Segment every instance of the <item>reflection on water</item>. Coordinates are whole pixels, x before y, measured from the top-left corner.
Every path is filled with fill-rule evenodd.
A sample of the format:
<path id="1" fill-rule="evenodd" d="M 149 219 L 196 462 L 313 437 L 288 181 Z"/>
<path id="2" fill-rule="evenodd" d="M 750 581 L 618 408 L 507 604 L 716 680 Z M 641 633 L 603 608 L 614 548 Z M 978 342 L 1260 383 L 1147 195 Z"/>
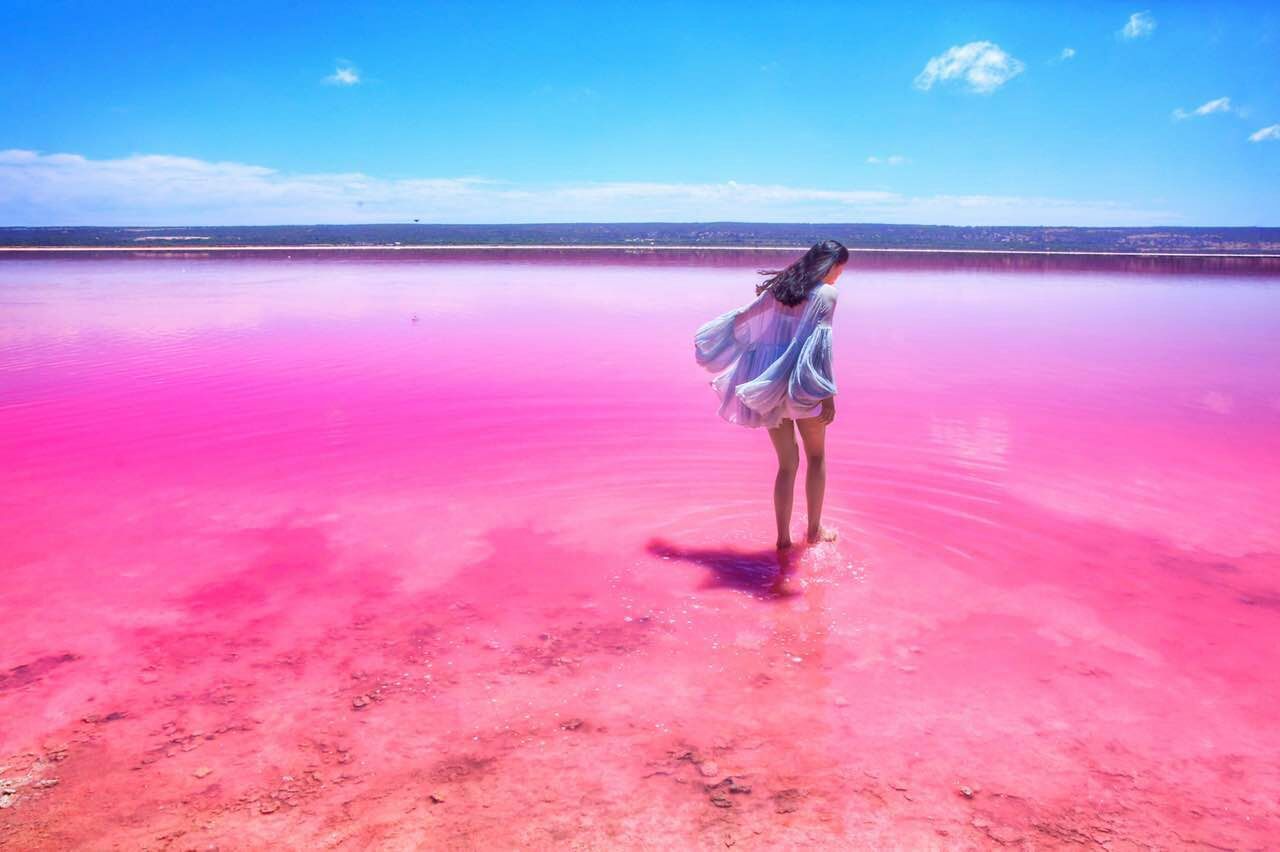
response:
<path id="1" fill-rule="evenodd" d="M 503 252 L 60 256 L 0 260 L 0 544 L 6 641 L 0 663 L 0 846 L 130 848 L 181 838 L 182 849 L 280 844 L 446 848 L 887 846 L 918 848 L 1121 843 L 1260 847 L 1279 831 L 1274 696 L 1280 685 L 1280 363 L 1280 268 L 1268 260 L 862 254 L 844 277 L 836 332 L 837 418 L 828 436 L 828 516 L 841 538 L 798 553 L 784 588 L 772 547 L 772 452 L 765 434 L 719 422 L 690 344 L 697 324 L 751 297 L 755 272 L 790 258 L 763 252 Z"/>

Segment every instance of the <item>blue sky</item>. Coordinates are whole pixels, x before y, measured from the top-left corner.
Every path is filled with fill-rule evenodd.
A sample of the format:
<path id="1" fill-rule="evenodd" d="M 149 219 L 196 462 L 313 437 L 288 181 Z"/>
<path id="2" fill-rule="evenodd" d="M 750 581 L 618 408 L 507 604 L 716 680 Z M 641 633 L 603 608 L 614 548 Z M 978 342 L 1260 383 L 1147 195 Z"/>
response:
<path id="1" fill-rule="evenodd" d="M 1173 4 L 633 3 L 148 4 L 0 0 L 5 20 L 0 45 L 9 69 L 0 79 L 0 224 L 204 224 L 397 221 L 856 221 L 961 224 L 1280 225 L 1280 7 L 1269 3 Z"/>

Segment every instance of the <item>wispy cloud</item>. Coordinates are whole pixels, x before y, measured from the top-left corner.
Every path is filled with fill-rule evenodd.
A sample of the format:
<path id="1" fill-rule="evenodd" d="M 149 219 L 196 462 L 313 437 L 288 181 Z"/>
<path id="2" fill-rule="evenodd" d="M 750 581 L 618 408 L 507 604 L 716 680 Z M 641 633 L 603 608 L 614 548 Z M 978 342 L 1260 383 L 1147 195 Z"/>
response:
<path id="1" fill-rule="evenodd" d="M 1175 109 L 1172 114 L 1175 119 L 1182 120 L 1194 117 L 1205 116 L 1217 113 L 1228 113 L 1233 112 L 1229 97 L 1221 97 L 1205 103 L 1191 111 L 1180 108 Z"/>
<path id="2" fill-rule="evenodd" d="M 1139 11 L 1131 14 L 1127 22 L 1120 31 L 1121 37 L 1127 40 L 1149 37 L 1156 27 L 1157 23 L 1150 11 Z"/>
<path id="3" fill-rule="evenodd" d="M 1249 142 L 1280 141 L 1280 124 L 1274 124 L 1260 129 L 1249 136 Z"/>
<path id="4" fill-rule="evenodd" d="M 1076 50 L 1071 47 L 1064 47 L 1061 52 L 1058 58 L 1061 61 L 1070 60 L 1076 56 Z"/>
<path id="5" fill-rule="evenodd" d="M 961 45 L 953 46 L 944 53 L 930 59 L 914 81 L 915 87 L 928 92 L 937 82 L 963 81 L 971 91 L 984 94 L 993 92 L 1025 69 L 1024 63 L 1008 54 L 997 45 L 988 41 L 976 41 Z"/>
<path id="6" fill-rule="evenodd" d="M 731 181 L 715 183 L 619 182 L 520 184 L 480 177 L 451 177 L 389 180 L 358 173 L 291 174 L 260 166 L 162 155 L 140 155 L 96 161 L 79 155 L 0 150 L 0 222 L 10 225 L 185 225 L 397 222 L 411 221 L 467 223 L 670 221 L 864 221 L 953 224 L 1137 225 L 1179 220 L 1167 210 L 1145 209 L 1121 202 L 990 195 L 909 195 L 885 190 L 817 188 Z"/>
<path id="7" fill-rule="evenodd" d="M 349 86 L 353 86 L 361 82 L 361 76 L 357 69 L 348 63 L 340 63 L 335 69 L 333 73 L 325 77 L 323 82 L 330 85 Z"/>
<path id="8" fill-rule="evenodd" d="M 874 155 L 868 156 L 866 161 L 868 164 L 896 166 L 908 163 L 909 159 L 902 155 L 895 154 L 883 157 Z"/>

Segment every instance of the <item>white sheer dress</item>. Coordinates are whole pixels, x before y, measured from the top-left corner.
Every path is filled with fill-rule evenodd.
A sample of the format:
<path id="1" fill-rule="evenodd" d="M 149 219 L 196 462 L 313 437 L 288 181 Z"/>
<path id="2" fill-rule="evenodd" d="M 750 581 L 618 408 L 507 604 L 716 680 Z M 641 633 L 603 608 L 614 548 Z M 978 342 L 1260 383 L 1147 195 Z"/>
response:
<path id="1" fill-rule="evenodd" d="M 727 312 L 699 327 L 694 336 L 696 362 L 716 374 L 709 382 L 720 401 L 718 414 L 730 422 L 749 427 L 775 427 L 785 418 L 799 419 L 818 415 L 821 400 L 837 393 L 832 371 L 832 321 L 838 293 L 832 284 L 821 284 L 811 289 L 805 299 L 793 307 L 783 304 L 768 289 L 746 305 Z"/>

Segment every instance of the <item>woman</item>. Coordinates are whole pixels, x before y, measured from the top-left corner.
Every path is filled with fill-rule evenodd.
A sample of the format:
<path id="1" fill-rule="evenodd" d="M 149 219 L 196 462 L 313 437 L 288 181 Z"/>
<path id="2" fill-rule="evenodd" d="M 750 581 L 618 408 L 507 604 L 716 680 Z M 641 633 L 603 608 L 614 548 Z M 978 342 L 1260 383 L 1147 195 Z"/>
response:
<path id="1" fill-rule="evenodd" d="M 848 250 L 837 241 L 827 240 L 814 245 L 808 252 L 783 270 L 761 270 L 769 277 L 756 288 L 757 299 L 701 325 L 694 336 L 696 362 L 717 374 L 709 383 L 720 399 L 719 414 L 728 421 L 747 427 L 767 427 L 780 464 L 773 489 L 779 549 L 791 547 L 790 528 L 795 482 L 799 459 L 795 430 L 799 430 L 806 454 L 807 542 L 834 541 L 836 533 L 820 524 L 825 487 L 825 430 L 834 417 L 835 383 L 831 372 L 832 320 L 837 298 L 835 283 L 848 259 Z"/>

